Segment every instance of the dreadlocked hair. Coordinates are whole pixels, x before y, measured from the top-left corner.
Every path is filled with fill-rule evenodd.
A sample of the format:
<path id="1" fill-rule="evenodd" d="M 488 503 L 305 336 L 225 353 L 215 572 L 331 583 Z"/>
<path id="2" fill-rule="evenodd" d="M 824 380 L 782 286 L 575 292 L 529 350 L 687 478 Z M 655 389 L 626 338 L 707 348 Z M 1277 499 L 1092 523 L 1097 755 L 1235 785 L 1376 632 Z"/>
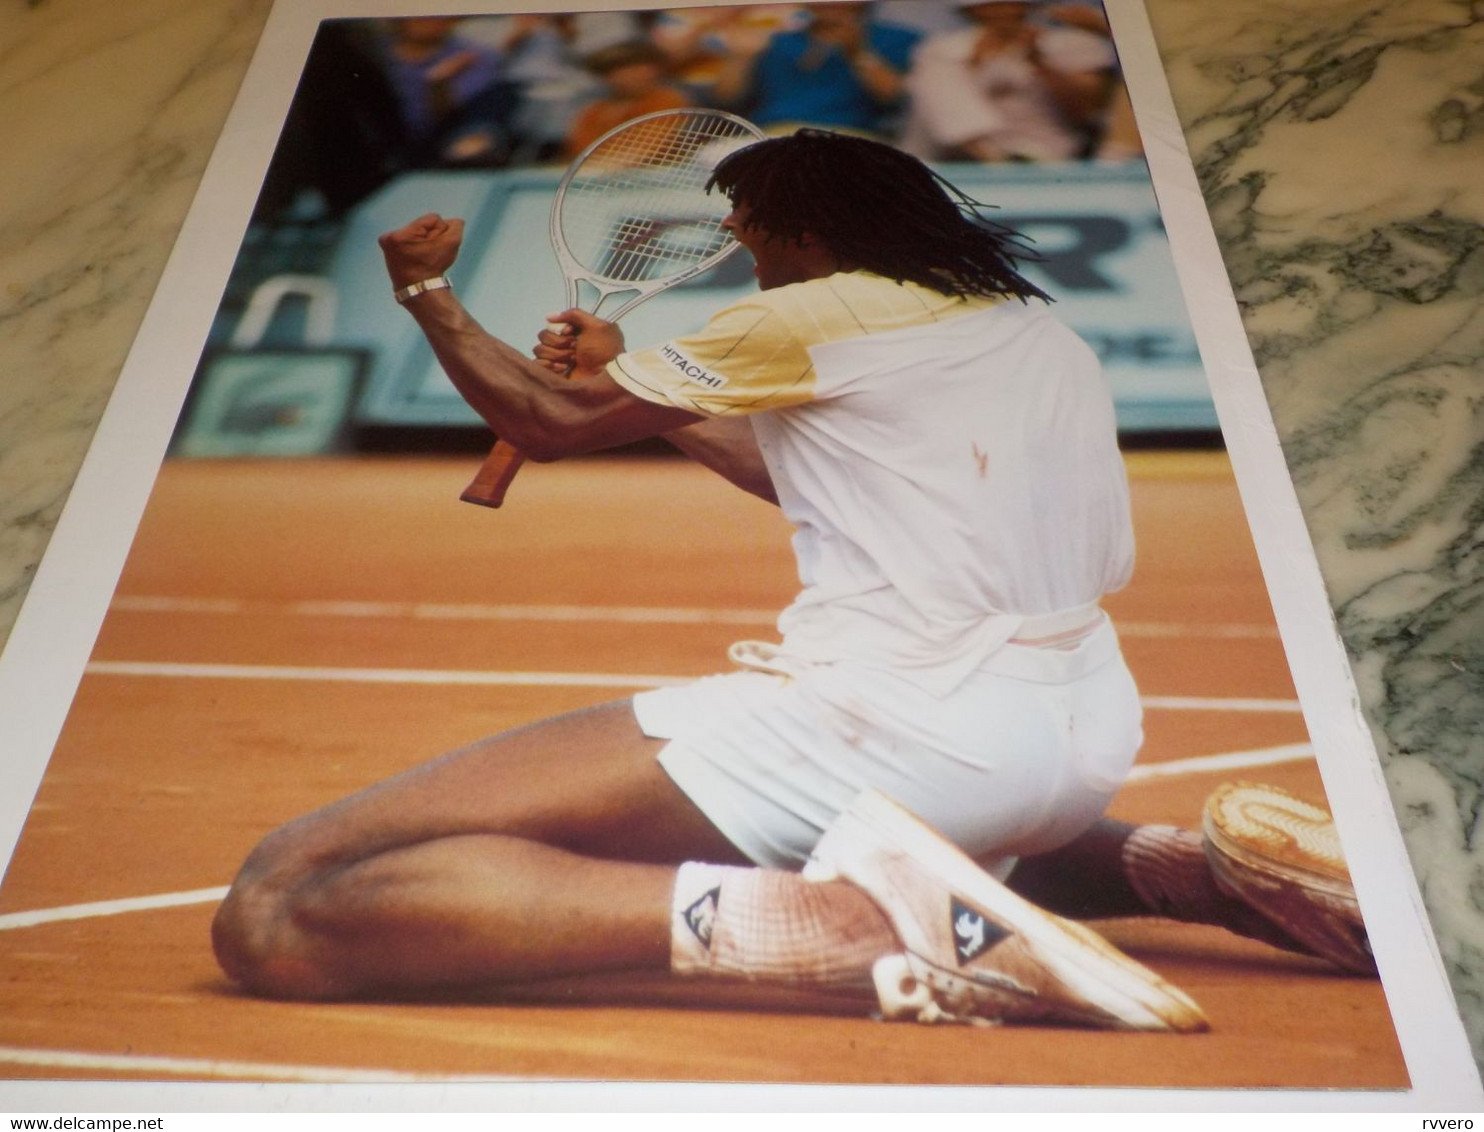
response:
<path id="1" fill-rule="evenodd" d="M 987 220 L 981 213 L 986 206 L 963 193 L 920 161 L 888 145 L 858 137 L 815 129 L 800 129 L 796 134 L 756 142 L 720 160 L 706 188 L 719 188 L 734 205 L 749 208 L 748 225 L 762 228 L 771 238 L 796 241 L 809 232 L 845 264 L 901 282 L 910 281 L 949 296 L 998 296 L 1053 301 L 1017 271 L 1017 260 L 1038 260 L 1015 231 Z"/>

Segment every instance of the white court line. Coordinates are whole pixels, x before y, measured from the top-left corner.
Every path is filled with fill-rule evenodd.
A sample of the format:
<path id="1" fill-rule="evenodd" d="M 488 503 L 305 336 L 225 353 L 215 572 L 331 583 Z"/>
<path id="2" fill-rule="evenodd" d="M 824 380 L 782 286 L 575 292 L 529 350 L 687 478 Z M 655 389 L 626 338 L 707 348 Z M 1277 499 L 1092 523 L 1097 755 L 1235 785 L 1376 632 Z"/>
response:
<path id="1" fill-rule="evenodd" d="M 440 620 L 491 620 L 640 623 L 774 625 L 777 619 L 777 610 L 764 610 L 672 607 L 476 604 L 300 602 L 286 606 L 290 613 L 302 616 L 386 617 Z"/>
<path id="2" fill-rule="evenodd" d="M 115 595 L 110 604 L 111 608 L 125 611 L 170 613 L 174 612 L 197 613 L 240 613 L 245 611 L 247 603 L 234 599 L 183 598 L 139 595 L 135 596 Z"/>
<path id="3" fill-rule="evenodd" d="M 254 603 L 233 599 L 177 598 L 147 595 L 117 595 L 111 606 L 120 611 L 162 613 L 246 613 L 256 606 L 266 606 L 294 616 L 447 620 L 474 620 L 688 624 L 775 625 L 777 609 L 731 609 L 700 607 L 607 606 L 566 604 L 426 603 L 334 601 L 308 601 L 288 603 Z M 1139 638 L 1277 639 L 1277 631 L 1274 625 L 1251 623 L 1174 623 L 1139 621 L 1117 621 L 1121 636 Z"/>
<path id="4" fill-rule="evenodd" d="M 1278 639 L 1277 625 L 1249 623 L 1203 623 L 1177 622 L 1173 623 L 1113 620 L 1120 638 L 1183 638 L 1252 639 Z"/>
<path id="5" fill-rule="evenodd" d="M 87 665 L 86 672 L 102 675 L 191 678 L 280 680 L 441 685 L 560 686 L 625 688 L 679 685 L 693 682 L 693 677 L 618 674 L 355 668 L 172 663 L 164 662 L 92 661 Z"/>
<path id="6" fill-rule="evenodd" d="M 90 674 L 122 676 L 414 684 L 435 685 L 532 686 L 559 686 L 618 688 L 678 686 L 692 682 L 697 677 L 626 674 L 535 672 L 238 665 L 161 662 L 91 661 L 86 669 Z M 1140 699 L 1146 709 L 1161 710 L 1298 713 L 1301 709 L 1296 700 L 1165 696 L 1151 696 Z"/>
<path id="7" fill-rule="evenodd" d="M 1231 698 L 1175 696 L 1143 696 L 1140 701 L 1147 710 L 1217 711 L 1256 713 L 1300 713 L 1302 709 L 1298 700 L 1263 698 Z"/>
<path id="8" fill-rule="evenodd" d="M 0 1047 L 0 1063 L 42 1067 L 163 1075 L 208 1077 L 224 1079 L 267 1080 L 307 1083 L 340 1083 L 373 1084 L 379 1083 L 476 1082 L 512 1081 L 516 1078 L 495 1076 L 423 1075 L 391 1070 L 370 1070 L 138 1055 L 107 1055 L 55 1050 Z"/>
<path id="9" fill-rule="evenodd" d="M 196 904 L 221 900 L 228 893 L 226 886 L 141 897 L 92 902 L 32 911 L 0 915 L 0 931 L 13 930 L 46 923 L 114 915 L 130 912 Z"/>
<path id="10" fill-rule="evenodd" d="M 1313 758 L 1313 747 L 1308 742 L 1247 751 L 1241 751 L 1156 763 L 1136 765 L 1124 780 L 1130 782 L 1159 778 L 1272 765 Z"/>
<path id="11" fill-rule="evenodd" d="M 348 601 L 254 602 L 232 599 L 201 599 L 138 595 L 117 595 L 110 604 L 113 609 L 130 612 L 246 614 L 257 608 L 267 608 L 294 616 L 447 620 L 483 620 L 640 623 L 774 625 L 778 617 L 777 609 L 729 609 L 721 608 L 455 603 L 416 603 Z"/>

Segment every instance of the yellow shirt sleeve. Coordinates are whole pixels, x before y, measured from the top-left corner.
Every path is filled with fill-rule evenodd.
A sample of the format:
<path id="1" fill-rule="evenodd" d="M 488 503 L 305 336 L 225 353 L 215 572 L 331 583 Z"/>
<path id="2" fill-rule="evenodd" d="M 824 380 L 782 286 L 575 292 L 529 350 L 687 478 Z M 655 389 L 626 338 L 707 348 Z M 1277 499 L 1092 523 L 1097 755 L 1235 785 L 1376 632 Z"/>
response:
<path id="1" fill-rule="evenodd" d="M 674 406 L 707 416 L 766 411 L 804 403 L 814 398 L 814 368 L 805 347 L 773 304 L 752 298 L 733 305 L 718 313 L 701 332 L 638 351 L 620 355 L 607 369 L 616 382 L 643 400 Z"/>

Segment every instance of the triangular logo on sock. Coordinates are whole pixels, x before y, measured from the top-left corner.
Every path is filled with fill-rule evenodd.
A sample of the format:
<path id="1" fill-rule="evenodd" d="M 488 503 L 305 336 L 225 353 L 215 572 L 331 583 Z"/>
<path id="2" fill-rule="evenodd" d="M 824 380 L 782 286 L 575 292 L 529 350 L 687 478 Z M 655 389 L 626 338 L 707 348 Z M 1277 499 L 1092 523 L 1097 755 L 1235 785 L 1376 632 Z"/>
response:
<path id="1" fill-rule="evenodd" d="M 709 949 L 719 902 L 720 890 L 719 886 L 704 893 L 683 912 L 686 925 L 702 944 Z"/>
<path id="2" fill-rule="evenodd" d="M 956 898 L 950 898 L 951 927 L 959 965 L 966 964 L 1009 935 L 1008 931 L 991 922 L 981 913 L 967 906 Z"/>

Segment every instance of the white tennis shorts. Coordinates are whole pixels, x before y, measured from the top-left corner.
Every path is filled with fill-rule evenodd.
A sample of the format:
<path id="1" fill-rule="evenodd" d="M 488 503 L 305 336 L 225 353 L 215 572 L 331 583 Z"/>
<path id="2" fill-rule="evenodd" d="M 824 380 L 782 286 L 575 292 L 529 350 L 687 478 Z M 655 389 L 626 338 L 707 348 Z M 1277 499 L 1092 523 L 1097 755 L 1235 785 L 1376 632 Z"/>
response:
<path id="1" fill-rule="evenodd" d="M 779 662 L 788 672 L 742 671 L 639 694 L 632 701 L 640 728 L 650 737 L 668 740 L 658 759 L 673 780 L 740 851 L 762 867 L 800 868 L 822 833 L 860 790 L 876 788 L 912 811 L 977 859 L 1004 875 L 1017 857 L 1048 851 L 1076 837 L 1099 818 L 1131 766 L 1142 741 L 1140 700 L 1107 620 L 1070 649 L 1007 645 L 948 697 L 939 698 L 889 670 L 842 663 Z"/>

